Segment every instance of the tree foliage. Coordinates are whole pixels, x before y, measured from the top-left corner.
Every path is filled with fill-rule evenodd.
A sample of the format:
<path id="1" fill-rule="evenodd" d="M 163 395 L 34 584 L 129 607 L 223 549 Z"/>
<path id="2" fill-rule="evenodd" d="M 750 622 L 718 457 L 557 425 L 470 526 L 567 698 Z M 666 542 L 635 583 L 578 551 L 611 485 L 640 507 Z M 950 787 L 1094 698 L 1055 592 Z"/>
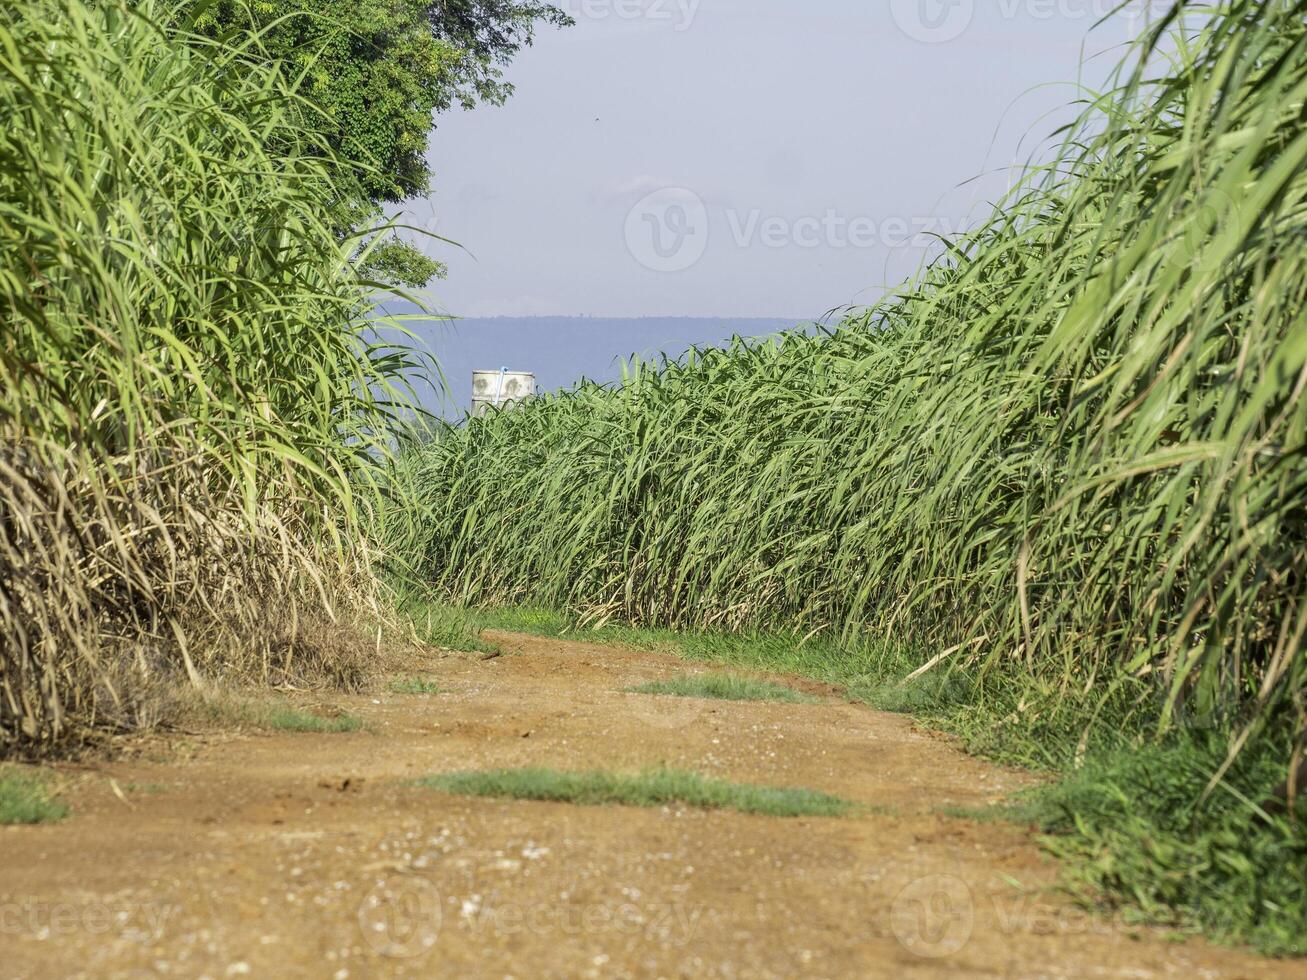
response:
<path id="1" fill-rule="evenodd" d="M 301 93 L 328 117 L 325 127 L 334 157 L 350 170 L 348 185 L 358 188 L 354 198 L 333 203 L 336 223 L 344 232 L 376 219 L 382 206 L 427 194 L 432 174 L 425 155 L 434 115 L 455 107 L 470 108 L 479 102 L 501 105 L 513 92 L 502 71 L 523 46 L 532 44 L 537 23 L 562 27 L 572 21 L 553 4 L 517 0 L 187 0 L 179 10 L 188 27 L 204 36 L 239 41 L 247 35 L 260 56 L 281 63 L 284 72 L 298 81 Z M 380 278 L 420 286 L 443 270 L 440 264 L 393 237 L 376 248 L 372 269 Z"/>

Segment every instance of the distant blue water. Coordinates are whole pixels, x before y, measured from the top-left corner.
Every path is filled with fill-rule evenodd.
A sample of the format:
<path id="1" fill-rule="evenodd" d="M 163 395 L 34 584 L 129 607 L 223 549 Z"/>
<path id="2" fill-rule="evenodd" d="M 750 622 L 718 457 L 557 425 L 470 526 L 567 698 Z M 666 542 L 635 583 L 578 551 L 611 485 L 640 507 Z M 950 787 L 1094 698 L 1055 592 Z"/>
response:
<path id="1" fill-rule="evenodd" d="M 583 379 L 607 383 L 621 379 L 621 361 L 635 355 L 652 358 L 661 352 L 676 358 L 692 347 L 720 345 L 734 336 L 761 337 L 801 325 L 798 319 L 643 318 L 621 319 L 578 317 L 500 318 L 446 321 L 416 320 L 405 323 L 439 360 L 448 387 L 443 397 L 432 390 L 421 394 L 426 409 L 450 419 L 461 417 L 471 403 L 471 371 L 502 368 L 534 372 L 540 389 L 547 391 L 570 388 Z"/>

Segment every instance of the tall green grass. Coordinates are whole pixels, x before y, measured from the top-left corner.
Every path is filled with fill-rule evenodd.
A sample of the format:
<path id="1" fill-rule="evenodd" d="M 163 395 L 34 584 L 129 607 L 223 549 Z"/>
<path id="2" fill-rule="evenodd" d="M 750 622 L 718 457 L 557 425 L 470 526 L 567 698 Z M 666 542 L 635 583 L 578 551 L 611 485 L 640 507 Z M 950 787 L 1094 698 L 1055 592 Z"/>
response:
<path id="1" fill-rule="evenodd" d="M 291 673 L 312 666 L 347 678 L 360 667 L 331 635 L 375 602 L 372 562 L 362 532 L 376 501 L 402 378 L 413 360 L 373 339 L 371 287 L 355 271 L 363 256 L 328 225 L 329 205 L 345 192 L 330 181 L 315 112 L 277 71 L 262 65 L 253 36 L 228 47 L 171 32 L 171 8 L 151 0 L 29 0 L 0 10 L 0 458 L 0 751 L 41 752 L 93 727 L 149 723 L 153 689 L 175 675 Z M 313 631 L 326 630 L 330 643 L 316 649 Z"/>
<path id="2" fill-rule="evenodd" d="M 406 464 L 426 503 L 405 544 L 421 556 L 418 572 L 460 602 L 559 606 L 591 619 L 683 628 L 764 629 L 889 638 L 938 671 L 962 667 L 1019 706 L 1052 726 L 1089 728 L 1108 704 L 1114 725 L 1212 728 L 1229 733 L 1229 757 L 1268 726 L 1292 733 L 1301 758 L 1307 654 L 1307 206 L 1307 4 L 1287 0 L 1233 1 L 1176 5 L 1132 51 L 1107 92 L 1091 98 L 1049 163 L 1033 168 L 988 219 L 897 295 L 826 333 L 694 353 L 678 364 L 635 364 L 616 389 L 587 386 L 441 432 Z"/>

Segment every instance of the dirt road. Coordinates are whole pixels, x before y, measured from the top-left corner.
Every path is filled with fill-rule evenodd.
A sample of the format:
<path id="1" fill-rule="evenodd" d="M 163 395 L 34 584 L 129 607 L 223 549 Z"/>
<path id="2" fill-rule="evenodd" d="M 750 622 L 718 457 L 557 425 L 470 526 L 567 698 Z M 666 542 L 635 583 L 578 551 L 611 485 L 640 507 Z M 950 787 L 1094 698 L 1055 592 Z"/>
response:
<path id="1" fill-rule="evenodd" d="M 0 976 L 9 977 L 670 977 L 1307 977 L 1307 969 L 1087 917 L 1049 891 L 1056 872 L 1022 828 L 946 817 L 940 807 L 985 804 L 1029 782 L 1029 778 L 967 757 L 899 716 L 879 714 L 797 681 L 825 699 L 819 704 L 727 703 L 621 693 L 630 684 L 708 670 L 664 655 L 497 634 L 508 655 L 490 660 L 453 653 L 426 665 L 443 694 L 336 698 L 334 703 L 365 720 L 366 730 L 347 734 L 196 737 L 93 768 L 69 769 L 74 817 L 60 825 L 0 829 Z M 412 785 L 414 777 L 455 770 L 523 765 L 630 770 L 661 764 L 739 781 L 811 787 L 848 797 L 872 808 L 852 817 L 784 819 L 688 809 L 600 808 L 454 797 Z"/>

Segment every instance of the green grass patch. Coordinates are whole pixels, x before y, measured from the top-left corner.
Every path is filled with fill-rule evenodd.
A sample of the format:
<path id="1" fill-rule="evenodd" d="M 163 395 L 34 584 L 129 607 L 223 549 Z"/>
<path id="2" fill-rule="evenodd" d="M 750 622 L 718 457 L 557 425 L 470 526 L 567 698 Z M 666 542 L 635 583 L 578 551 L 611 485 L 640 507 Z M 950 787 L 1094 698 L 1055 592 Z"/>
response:
<path id="1" fill-rule="evenodd" d="M 360 719 L 347 713 L 326 714 L 309 712 L 284 703 L 265 701 L 220 699 L 206 701 L 202 710 L 210 720 L 222 724 L 273 731 L 300 733 L 333 734 L 358 731 L 363 727 Z"/>
<path id="2" fill-rule="evenodd" d="M 389 687 L 390 691 L 398 694 L 421 695 L 434 695 L 440 693 L 440 688 L 434 681 L 417 677 L 410 677 L 392 681 Z"/>
<path id="3" fill-rule="evenodd" d="M 68 815 L 68 807 L 53 795 L 47 779 L 41 776 L 17 771 L 0 769 L 0 825 L 19 824 L 34 824 L 60 821 Z"/>
<path id="4" fill-rule="evenodd" d="M 999 823 L 1036 824 L 1040 823 L 1040 813 L 1038 807 L 1028 801 L 1010 800 L 990 806 L 966 806 L 948 805 L 936 807 L 933 811 L 946 817 L 978 823 L 991 824 Z"/>
<path id="5" fill-rule="evenodd" d="M 855 809 L 854 803 L 835 796 L 808 789 L 770 787 L 733 783 L 678 770 L 652 769 L 631 775 L 596 771 L 574 773 L 538 768 L 523 768 L 439 775 L 420 780 L 420 785 L 460 795 L 571 803 L 582 805 L 617 805 L 655 807 L 678 803 L 708 809 L 730 809 L 744 813 L 780 817 L 821 816 L 843 816 Z"/>
<path id="6" fill-rule="evenodd" d="M 448 614 L 461 617 L 475 630 L 493 629 L 552 637 L 561 636 L 573 630 L 573 623 L 566 614 L 543 607 L 491 607 L 472 609 L 461 609 L 447 606 L 442 607 Z"/>
<path id="7" fill-rule="evenodd" d="M 363 725 L 357 717 L 347 714 L 330 717 L 310 713 L 288 706 L 272 706 L 260 718 L 261 726 L 272 730 L 302 733 L 344 733 L 358 731 Z"/>
<path id="8" fill-rule="evenodd" d="M 448 650 L 466 652 L 494 652 L 498 648 L 483 639 L 481 633 L 483 627 L 478 618 L 466 610 L 421 596 L 411 589 L 401 589 L 401 598 L 396 604 L 398 614 L 410 624 L 419 640 L 429 645 Z"/>
<path id="9" fill-rule="evenodd" d="M 820 703 L 820 699 L 780 684 L 728 674 L 709 674 L 682 677 L 664 681 L 656 681 L 625 689 L 629 693 L 736 701 L 765 701 L 804 704 Z"/>

